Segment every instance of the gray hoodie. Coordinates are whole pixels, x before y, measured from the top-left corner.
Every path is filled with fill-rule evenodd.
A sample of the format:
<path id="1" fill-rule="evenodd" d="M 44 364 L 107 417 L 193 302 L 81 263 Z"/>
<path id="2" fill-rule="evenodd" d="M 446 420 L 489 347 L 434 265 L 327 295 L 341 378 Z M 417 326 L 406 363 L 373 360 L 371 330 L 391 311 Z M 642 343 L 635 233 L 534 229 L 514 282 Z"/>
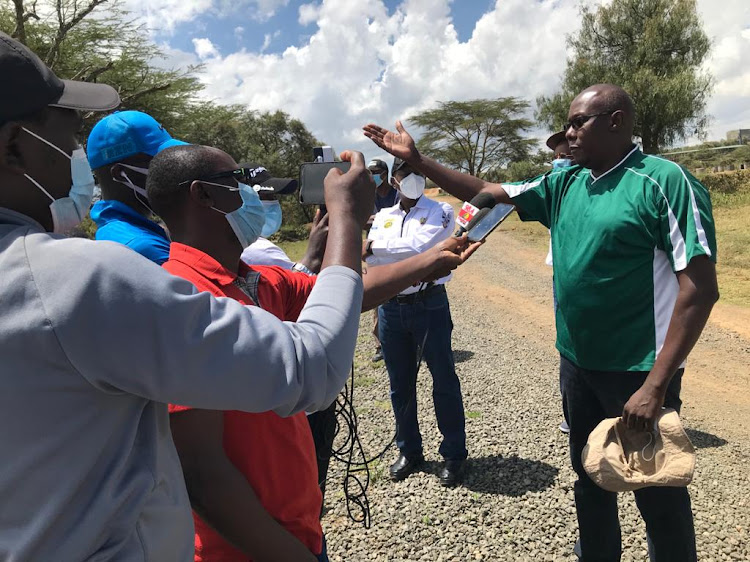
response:
<path id="1" fill-rule="evenodd" d="M 283 323 L 262 309 L 196 292 L 194 287 L 120 244 L 63 238 L 46 233 L 33 219 L 0 208 L 0 509 L 0 560 L 64 561 L 190 561 L 193 557 L 193 530 L 190 507 L 169 427 L 167 402 L 209 409 L 230 409 L 257 412 L 273 410 L 281 415 L 328 406 L 345 383 L 354 352 L 362 294 L 362 280 L 350 269 L 332 266 L 322 272 L 297 323 Z"/>

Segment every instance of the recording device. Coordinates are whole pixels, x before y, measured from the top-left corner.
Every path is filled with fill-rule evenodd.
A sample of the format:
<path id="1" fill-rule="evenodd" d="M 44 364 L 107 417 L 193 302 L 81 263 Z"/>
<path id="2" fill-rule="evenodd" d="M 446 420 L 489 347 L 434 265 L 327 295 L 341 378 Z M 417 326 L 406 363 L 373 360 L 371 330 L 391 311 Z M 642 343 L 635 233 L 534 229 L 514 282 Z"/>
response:
<path id="1" fill-rule="evenodd" d="M 491 209 L 481 209 L 480 212 L 487 211 L 480 218 L 479 213 L 469 226 L 468 231 L 468 237 L 469 241 L 474 242 L 482 241 L 502 222 L 514 211 L 515 207 L 512 205 L 501 203 L 495 206 Z"/>
<path id="2" fill-rule="evenodd" d="M 469 224 L 476 218 L 483 209 L 492 209 L 495 205 L 495 199 L 490 193 L 478 193 L 471 201 L 464 202 L 456 218 L 456 222 L 459 227 L 453 235 L 459 237 L 469 230 Z M 487 213 L 485 212 L 482 216 Z"/>
<path id="3" fill-rule="evenodd" d="M 325 203 L 324 192 L 324 180 L 329 171 L 335 167 L 345 173 L 350 169 L 351 162 L 311 162 L 309 163 L 303 163 L 300 167 L 300 179 L 299 200 L 302 205 L 322 205 Z"/>

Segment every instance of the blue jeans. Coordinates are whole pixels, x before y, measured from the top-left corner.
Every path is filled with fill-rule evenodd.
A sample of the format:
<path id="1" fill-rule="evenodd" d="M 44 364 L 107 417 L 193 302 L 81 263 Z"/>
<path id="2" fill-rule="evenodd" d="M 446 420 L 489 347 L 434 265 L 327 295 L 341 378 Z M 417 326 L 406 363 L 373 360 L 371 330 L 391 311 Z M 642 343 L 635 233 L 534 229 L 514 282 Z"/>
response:
<path id="1" fill-rule="evenodd" d="M 379 307 L 379 337 L 390 382 L 390 394 L 396 425 L 396 442 L 402 454 L 411 459 L 422 454 L 422 441 L 417 418 L 416 386 L 418 351 L 424 341 L 423 357 L 431 373 L 433 381 L 433 400 L 438 426 L 443 438 L 439 451 L 444 458 L 460 460 L 467 458 L 464 411 L 460 383 L 456 374 L 451 339 L 453 326 L 447 295 L 443 286 L 437 286 L 426 291 L 412 302 L 398 302 L 394 299 Z"/>
<path id="2" fill-rule="evenodd" d="M 602 561 L 619 561 L 621 554 L 621 538 L 616 494 L 598 487 L 587 475 L 582 465 L 581 454 L 591 431 L 605 418 L 619 417 L 627 401 L 643 383 L 648 372 L 609 372 L 584 370 L 561 355 L 560 376 L 564 416 L 570 427 L 570 451 L 572 466 L 578 477 L 574 489 L 579 528 L 580 559 L 585 562 Z M 689 495 L 686 487 L 651 487 L 634 491 L 637 506 L 646 524 L 652 562 L 692 562 L 697 560 L 694 526 Z M 680 411 L 680 392 L 683 370 L 679 369 L 668 386 L 664 406 Z"/>

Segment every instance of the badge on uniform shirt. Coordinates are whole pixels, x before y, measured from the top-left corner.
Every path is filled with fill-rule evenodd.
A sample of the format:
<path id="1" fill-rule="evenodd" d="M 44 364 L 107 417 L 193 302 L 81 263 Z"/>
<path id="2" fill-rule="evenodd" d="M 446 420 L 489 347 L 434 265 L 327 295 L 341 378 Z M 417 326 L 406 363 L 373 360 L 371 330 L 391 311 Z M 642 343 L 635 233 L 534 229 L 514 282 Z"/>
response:
<path id="1" fill-rule="evenodd" d="M 427 218 L 425 217 L 421 217 L 419 223 L 420 221 L 420 225 L 424 225 L 427 221 Z"/>
<path id="2" fill-rule="evenodd" d="M 446 227 L 447 229 L 450 222 L 450 217 L 444 212 L 443 211 L 442 218 L 442 225 L 445 230 Z"/>
<path id="3" fill-rule="evenodd" d="M 388 220 L 383 224 L 384 228 L 390 228 L 393 224 L 393 220 Z"/>

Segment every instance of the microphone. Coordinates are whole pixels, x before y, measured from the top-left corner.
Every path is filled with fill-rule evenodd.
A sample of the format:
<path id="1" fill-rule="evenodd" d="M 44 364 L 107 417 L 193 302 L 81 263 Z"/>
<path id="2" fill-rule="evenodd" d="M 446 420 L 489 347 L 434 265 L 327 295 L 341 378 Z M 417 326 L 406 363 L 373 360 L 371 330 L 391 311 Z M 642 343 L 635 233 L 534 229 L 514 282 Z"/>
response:
<path id="1" fill-rule="evenodd" d="M 488 193 L 484 192 L 478 194 L 468 202 L 465 201 L 456 218 L 456 222 L 459 227 L 453 235 L 459 237 L 469 230 L 476 222 L 488 213 L 496 204 L 494 197 Z"/>

